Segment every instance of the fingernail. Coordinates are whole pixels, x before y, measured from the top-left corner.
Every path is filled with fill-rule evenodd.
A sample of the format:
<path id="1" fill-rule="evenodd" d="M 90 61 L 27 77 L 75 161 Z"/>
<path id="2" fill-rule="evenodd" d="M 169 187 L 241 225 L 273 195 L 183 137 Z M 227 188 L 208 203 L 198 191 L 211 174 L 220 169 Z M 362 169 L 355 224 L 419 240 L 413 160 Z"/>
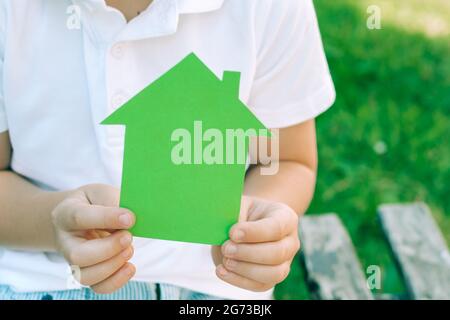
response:
<path id="1" fill-rule="evenodd" d="M 242 230 L 238 230 L 234 232 L 233 235 L 234 240 L 240 241 L 244 239 L 245 234 Z"/>
<path id="2" fill-rule="evenodd" d="M 133 251 L 131 248 L 129 248 L 124 251 L 122 253 L 123 258 L 127 260 L 130 258 L 131 258 Z"/>
<path id="3" fill-rule="evenodd" d="M 217 272 L 220 274 L 218 275 L 225 276 L 229 273 L 228 272 L 221 264 L 219 267 L 218 265 Z"/>
<path id="4" fill-rule="evenodd" d="M 132 238 L 130 234 L 126 234 L 128 235 L 125 235 L 120 239 L 120 243 L 124 248 L 128 246 L 129 246 L 130 242 L 131 244 Z"/>
<path id="5" fill-rule="evenodd" d="M 233 244 L 229 243 L 225 246 L 225 255 L 233 255 L 237 253 L 237 246 Z"/>
<path id="6" fill-rule="evenodd" d="M 119 215 L 119 220 L 121 224 L 125 227 L 126 227 L 130 226 L 132 222 L 132 218 L 131 218 L 130 214 L 126 213 Z"/>
<path id="7" fill-rule="evenodd" d="M 125 276 L 130 277 L 132 276 L 134 271 L 133 272 L 133 268 L 129 265 L 127 265 L 123 270 L 122 272 Z"/>
<path id="8" fill-rule="evenodd" d="M 237 264 L 237 261 L 230 259 L 226 259 L 225 264 L 227 268 L 231 270 L 235 268 Z"/>

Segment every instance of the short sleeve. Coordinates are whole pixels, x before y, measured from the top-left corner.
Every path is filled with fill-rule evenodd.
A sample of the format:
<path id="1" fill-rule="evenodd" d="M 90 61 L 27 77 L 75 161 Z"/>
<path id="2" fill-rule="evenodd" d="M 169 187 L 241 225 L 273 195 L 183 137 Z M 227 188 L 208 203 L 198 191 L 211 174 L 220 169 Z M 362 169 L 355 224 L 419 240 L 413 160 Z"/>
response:
<path id="1" fill-rule="evenodd" d="M 315 11 L 312 0 L 272 0 L 271 2 L 261 1 L 259 11 L 255 20 L 255 49 L 257 57 L 256 68 L 248 104 L 250 108 L 263 123 L 270 128 L 279 128 L 291 126 L 305 121 L 314 118 L 329 108 L 335 100 L 335 92 L 325 55 Z"/>
<path id="2" fill-rule="evenodd" d="M 6 30 L 5 29 L 6 17 L 4 1 L 0 1 L 0 133 L 8 130 L 8 127 L 4 102 L 4 85 L 3 81 L 4 77 L 3 76 L 4 46 Z"/>

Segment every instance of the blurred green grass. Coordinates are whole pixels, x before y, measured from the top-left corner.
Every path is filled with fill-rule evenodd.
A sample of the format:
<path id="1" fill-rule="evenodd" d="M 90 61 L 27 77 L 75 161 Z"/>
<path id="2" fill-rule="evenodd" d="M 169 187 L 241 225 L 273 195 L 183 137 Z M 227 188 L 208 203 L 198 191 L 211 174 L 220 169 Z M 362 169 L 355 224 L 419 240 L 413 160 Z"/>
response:
<path id="1" fill-rule="evenodd" d="M 337 212 L 349 231 L 364 269 L 370 265 L 379 265 L 382 271 L 382 288 L 376 292 L 401 293 L 404 288 L 381 232 L 376 216 L 376 207 L 382 203 L 424 201 L 430 206 L 448 242 L 450 242 L 450 61 L 450 2 L 446 0 L 423 1 L 419 0 L 340 0 L 336 1 L 314 0 L 326 51 L 337 92 L 336 105 L 317 120 L 320 164 L 315 198 L 308 212 L 313 213 Z M 288 279 L 277 287 L 275 294 L 277 299 L 309 299 L 303 279 L 303 271 L 297 258 Z M 367 14 L 366 9 L 369 4 L 379 5 L 382 13 L 382 30 L 369 30 L 366 26 Z"/>

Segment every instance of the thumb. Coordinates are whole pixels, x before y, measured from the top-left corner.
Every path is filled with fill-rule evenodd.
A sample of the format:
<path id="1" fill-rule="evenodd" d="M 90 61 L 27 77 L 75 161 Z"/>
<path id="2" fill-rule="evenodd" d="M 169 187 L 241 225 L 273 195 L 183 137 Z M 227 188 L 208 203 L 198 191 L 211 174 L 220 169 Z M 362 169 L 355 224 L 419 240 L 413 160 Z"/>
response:
<path id="1" fill-rule="evenodd" d="M 117 188 L 109 185 L 101 184 L 92 184 L 82 187 L 86 197 L 90 204 L 109 207 L 119 207 L 120 199 L 120 190 Z"/>
<path id="2" fill-rule="evenodd" d="M 250 197 L 246 196 L 242 196 L 241 201 L 239 217 L 238 222 L 243 222 L 248 220 L 250 210 L 253 205 L 253 201 L 255 201 Z"/>

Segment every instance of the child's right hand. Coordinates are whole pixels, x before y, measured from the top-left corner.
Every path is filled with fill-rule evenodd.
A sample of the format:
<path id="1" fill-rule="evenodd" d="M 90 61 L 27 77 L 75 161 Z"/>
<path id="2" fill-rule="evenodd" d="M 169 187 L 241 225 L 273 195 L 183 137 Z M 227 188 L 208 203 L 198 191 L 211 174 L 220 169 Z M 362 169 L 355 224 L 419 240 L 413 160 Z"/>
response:
<path id="1" fill-rule="evenodd" d="M 135 274 L 135 267 L 127 261 L 133 256 L 132 235 L 126 230 L 133 226 L 135 222 L 134 214 L 127 209 L 119 208 L 119 190 L 111 186 L 96 184 L 82 187 L 74 191 L 53 210 L 52 216 L 58 248 L 70 265 L 80 267 L 80 279 L 76 279 L 82 284 L 88 286 L 98 293 L 110 293 L 124 286 Z"/>

